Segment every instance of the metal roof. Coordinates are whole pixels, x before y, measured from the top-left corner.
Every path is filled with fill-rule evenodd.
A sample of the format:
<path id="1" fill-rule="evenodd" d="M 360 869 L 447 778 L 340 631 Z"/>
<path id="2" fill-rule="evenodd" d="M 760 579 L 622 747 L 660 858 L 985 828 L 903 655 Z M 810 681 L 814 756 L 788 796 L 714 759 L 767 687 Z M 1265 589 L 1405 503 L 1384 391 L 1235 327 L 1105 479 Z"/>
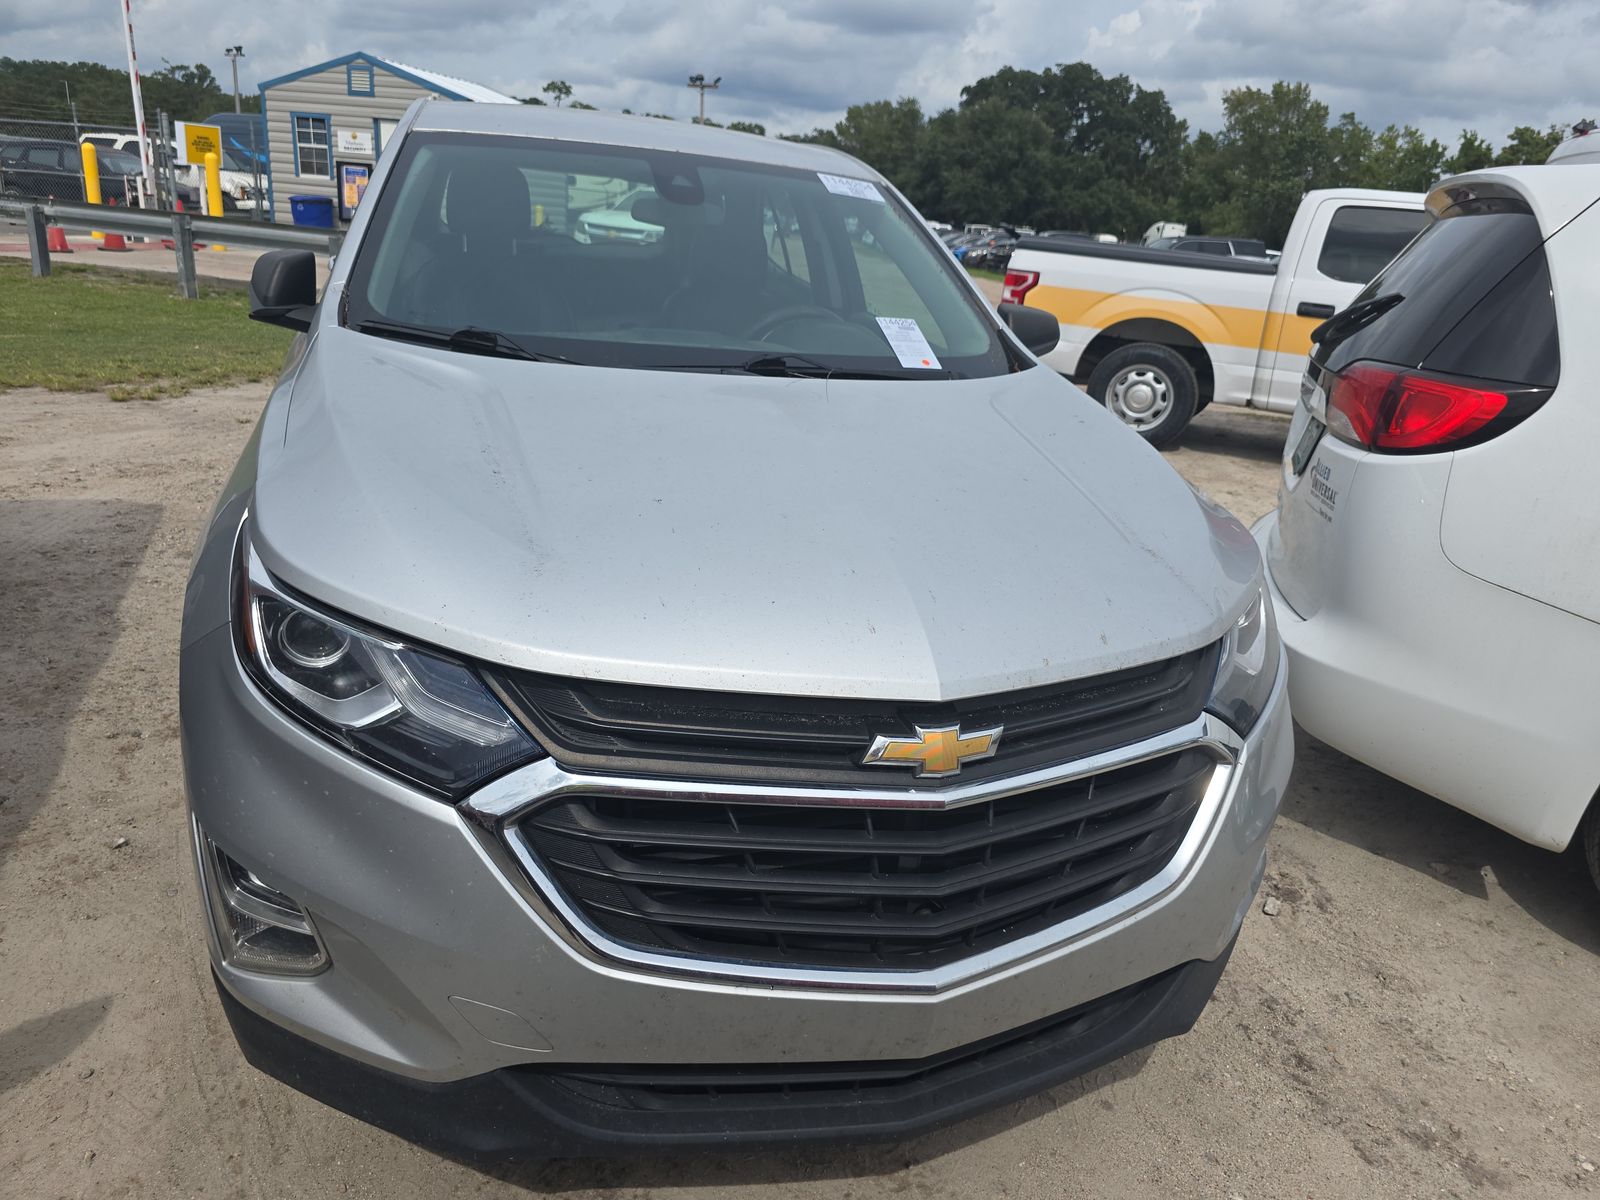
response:
<path id="1" fill-rule="evenodd" d="M 364 51 L 357 51 L 261 82 L 257 88 L 263 92 L 270 88 L 354 62 L 364 62 L 436 92 L 453 101 L 469 101 L 493 104 L 520 104 L 517 99 L 473 82 L 392 61 Z"/>

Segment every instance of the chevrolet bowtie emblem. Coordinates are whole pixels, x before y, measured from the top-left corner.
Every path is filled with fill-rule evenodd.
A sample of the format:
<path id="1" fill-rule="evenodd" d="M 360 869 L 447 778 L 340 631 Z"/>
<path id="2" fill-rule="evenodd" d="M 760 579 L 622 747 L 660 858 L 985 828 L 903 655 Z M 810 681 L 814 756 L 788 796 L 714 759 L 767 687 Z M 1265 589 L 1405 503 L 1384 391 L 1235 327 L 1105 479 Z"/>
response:
<path id="1" fill-rule="evenodd" d="M 916 777 L 941 777 L 958 773 L 964 763 L 979 761 L 991 757 L 996 753 L 1003 727 L 999 726 L 964 734 L 959 725 L 931 728 L 915 727 L 915 737 L 877 736 L 863 761 L 863 765 L 899 766 L 914 767 Z"/>

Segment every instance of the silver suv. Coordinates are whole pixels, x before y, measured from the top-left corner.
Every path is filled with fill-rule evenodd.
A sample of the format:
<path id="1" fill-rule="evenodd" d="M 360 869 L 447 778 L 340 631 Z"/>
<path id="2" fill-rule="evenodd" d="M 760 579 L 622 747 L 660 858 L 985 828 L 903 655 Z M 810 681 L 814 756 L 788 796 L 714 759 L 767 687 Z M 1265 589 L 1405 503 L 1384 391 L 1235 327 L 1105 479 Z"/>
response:
<path id="1" fill-rule="evenodd" d="M 510 106 L 425 102 L 411 108 L 377 171 L 319 303 L 309 253 L 273 252 L 254 269 L 251 316 L 304 331 L 204 535 L 185 601 L 181 690 L 187 788 L 218 993 L 249 1061 L 291 1085 L 405 1136 L 453 1153 L 584 1154 L 684 1144 L 899 1138 L 1038 1090 L 1190 1026 L 1213 990 L 1255 889 L 1293 752 L 1281 654 L 1250 535 L 1098 406 L 1038 362 L 1060 327 L 1037 309 L 990 309 L 896 190 L 868 167 L 831 149 L 666 122 Z M 581 220 L 634 192 L 627 218 L 659 235 L 609 239 Z"/>

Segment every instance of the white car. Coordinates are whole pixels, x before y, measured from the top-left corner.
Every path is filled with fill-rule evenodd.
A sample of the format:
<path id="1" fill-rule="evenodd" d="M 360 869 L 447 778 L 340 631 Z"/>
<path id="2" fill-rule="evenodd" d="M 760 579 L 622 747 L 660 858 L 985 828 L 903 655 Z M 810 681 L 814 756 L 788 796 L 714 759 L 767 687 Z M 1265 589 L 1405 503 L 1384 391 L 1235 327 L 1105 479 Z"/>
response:
<path id="1" fill-rule="evenodd" d="M 1600 340 L 1592 331 L 1599 308 L 1600 165 L 1486 170 L 1443 181 L 1426 199 L 1437 220 L 1337 316 L 1321 327 L 1287 440 L 1278 507 L 1257 525 L 1277 618 L 1289 656 L 1292 710 L 1305 729 L 1345 753 L 1537 845 L 1560 851 L 1579 835 L 1600 884 L 1600 710 L 1593 681 L 1600 676 L 1600 508 L 1594 500 L 1593 448 L 1600 437 Z"/>
<path id="2" fill-rule="evenodd" d="M 1594 121 L 1586 119 L 1574 125 L 1571 135 L 1555 147 L 1546 163 L 1600 163 L 1600 136 L 1595 136 L 1597 126 Z"/>

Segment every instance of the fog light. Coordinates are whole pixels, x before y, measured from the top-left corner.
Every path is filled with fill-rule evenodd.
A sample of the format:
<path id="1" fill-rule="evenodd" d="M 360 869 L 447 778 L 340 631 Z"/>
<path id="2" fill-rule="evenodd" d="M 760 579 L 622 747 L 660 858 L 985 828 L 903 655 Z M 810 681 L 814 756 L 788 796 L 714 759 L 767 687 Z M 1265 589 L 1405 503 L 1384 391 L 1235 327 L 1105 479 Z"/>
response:
<path id="1" fill-rule="evenodd" d="M 308 975 L 322 971 L 329 964 L 329 956 L 305 910 L 295 900 L 263 882 L 197 830 L 201 870 L 224 961 L 241 969 L 275 974 Z"/>

